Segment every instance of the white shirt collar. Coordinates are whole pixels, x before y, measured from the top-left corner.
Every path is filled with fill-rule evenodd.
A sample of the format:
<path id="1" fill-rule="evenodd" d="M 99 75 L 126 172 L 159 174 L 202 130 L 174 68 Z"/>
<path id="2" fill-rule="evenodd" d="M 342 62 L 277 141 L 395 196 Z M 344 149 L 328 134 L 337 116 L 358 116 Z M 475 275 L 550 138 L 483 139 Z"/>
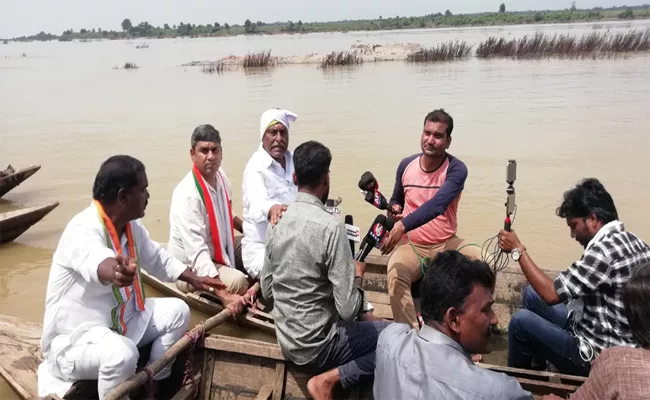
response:
<path id="1" fill-rule="evenodd" d="M 256 157 L 259 166 L 264 168 L 268 168 L 275 164 L 281 168 L 281 164 L 271 157 L 265 149 L 261 145 L 257 151 L 257 157 Z M 290 150 L 286 150 L 284 157 L 287 166 L 292 160 L 292 154 Z"/>

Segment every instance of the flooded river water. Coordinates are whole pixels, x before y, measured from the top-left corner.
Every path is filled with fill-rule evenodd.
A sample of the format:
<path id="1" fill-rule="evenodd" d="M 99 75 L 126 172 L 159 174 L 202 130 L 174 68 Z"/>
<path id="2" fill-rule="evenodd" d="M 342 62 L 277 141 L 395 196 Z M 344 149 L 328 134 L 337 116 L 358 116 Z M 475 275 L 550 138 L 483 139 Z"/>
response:
<path id="1" fill-rule="evenodd" d="M 311 138 L 324 142 L 333 152 L 331 197 L 343 197 L 342 209 L 365 231 L 378 212 L 364 201 L 356 186 L 359 176 L 368 169 L 379 179 L 381 189 L 390 196 L 398 161 L 418 151 L 423 117 L 433 108 L 445 108 L 456 120 L 450 152 L 468 164 L 469 175 L 459 209 L 459 235 L 481 244 L 503 226 L 505 194 L 505 164 L 515 158 L 519 165 L 516 186 L 518 211 L 514 225 L 533 258 L 543 268 L 562 270 L 582 254 L 580 245 L 571 239 L 564 221 L 554 215 L 564 192 L 584 177 L 599 177 L 613 196 L 625 227 L 650 241 L 648 166 L 641 167 L 650 147 L 647 118 L 650 107 L 650 54 L 614 60 L 476 60 L 413 66 L 402 62 L 367 63 L 358 68 L 321 71 L 314 65 L 284 65 L 270 71 L 247 73 L 240 71 L 208 76 L 198 69 L 180 66 L 187 62 L 268 49 L 279 56 L 347 49 L 358 40 L 379 44 L 396 41 L 429 45 L 456 38 L 475 43 L 490 35 L 512 37 L 542 31 L 580 33 L 603 29 L 627 31 L 630 26 L 645 28 L 648 22 L 630 23 L 610 23 L 533 27 L 502 27 L 311 35 L 66 43 L 55 42 L 0 45 L 0 167 L 42 164 L 42 170 L 0 200 L 0 212 L 55 200 L 60 206 L 13 243 L 0 246 L 0 313 L 42 323 L 45 289 L 53 250 L 68 220 L 91 202 L 92 181 L 101 161 L 117 153 L 134 155 L 147 165 L 151 197 L 144 222 L 155 241 L 168 242 L 170 192 L 189 169 L 189 138 L 195 126 L 209 122 L 221 131 L 224 150 L 223 166 L 234 185 L 234 211 L 241 216 L 241 179 L 245 163 L 258 145 L 259 114 L 270 107 L 284 107 L 300 115 L 291 132 L 291 148 Z M 133 71 L 111 69 L 129 60 L 141 66 Z M 226 326 L 224 333 L 242 335 L 241 331 Z M 135 44 L 148 42 L 148 49 L 135 49 Z M 0 397 L 7 398 L 10 392 L 0 387 Z M 258 334 L 242 333 L 248 337 L 267 339 Z"/>

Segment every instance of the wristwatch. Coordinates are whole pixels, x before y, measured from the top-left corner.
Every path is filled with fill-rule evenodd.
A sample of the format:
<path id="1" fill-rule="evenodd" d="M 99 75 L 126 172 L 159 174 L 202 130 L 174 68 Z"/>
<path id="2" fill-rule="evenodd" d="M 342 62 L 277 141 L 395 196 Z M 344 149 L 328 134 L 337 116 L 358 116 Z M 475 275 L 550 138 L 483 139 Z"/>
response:
<path id="1" fill-rule="evenodd" d="M 524 251 L 526 251 L 525 247 L 522 249 L 516 248 L 512 250 L 511 254 L 512 258 L 515 262 L 519 262 L 519 260 Z"/>

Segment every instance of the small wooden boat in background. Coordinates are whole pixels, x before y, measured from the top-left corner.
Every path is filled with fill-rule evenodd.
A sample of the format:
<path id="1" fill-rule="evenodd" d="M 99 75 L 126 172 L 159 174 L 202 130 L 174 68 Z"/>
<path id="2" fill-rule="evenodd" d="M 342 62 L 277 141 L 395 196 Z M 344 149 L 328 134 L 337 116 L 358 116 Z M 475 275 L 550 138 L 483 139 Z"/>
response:
<path id="1" fill-rule="evenodd" d="M 14 240 L 58 206 L 59 202 L 54 202 L 49 204 L 30 207 L 25 208 L 0 214 L 0 244 L 8 243 Z"/>
<path id="2" fill-rule="evenodd" d="M 19 185 L 28 178 L 37 172 L 41 167 L 40 165 L 36 165 L 26 168 L 22 169 L 8 175 L 0 177 L 0 197 L 7 193 L 14 188 Z"/>

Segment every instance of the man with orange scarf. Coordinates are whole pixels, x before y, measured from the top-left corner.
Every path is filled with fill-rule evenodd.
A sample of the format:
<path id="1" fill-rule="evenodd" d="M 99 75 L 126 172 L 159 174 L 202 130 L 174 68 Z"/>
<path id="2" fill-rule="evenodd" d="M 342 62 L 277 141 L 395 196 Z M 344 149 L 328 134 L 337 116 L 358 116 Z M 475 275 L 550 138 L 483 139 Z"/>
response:
<path id="1" fill-rule="evenodd" d="M 70 221 L 63 232 L 53 257 L 47 288 L 41 348 L 44 360 L 38 367 L 38 391 L 41 398 L 53 393 L 62 398 L 76 380 L 97 380 L 99 399 L 105 398 L 108 393 L 135 373 L 141 347 L 151 344 L 149 364 L 160 358 L 187 330 L 190 314 L 188 306 L 181 300 L 173 298 L 146 298 L 140 275 L 141 268 L 162 281 L 171 282 L 181 280 L 200 290 L 212 291 L 226 287 L 221 283 L 210 278 L 200 278 L 151 239 L 141 220 L 149 198 L 147 177 L 144 165 L 133 157 L 120 155 L 109 158 L 101 166 L 93 184 L 93 202 Z M 155 381 L 167 378 L 171 371 L 171 364 L 154 377 Z"/>
<path id="2" fill-rule="evenodd" d="M 170 234 L 168 248 L 169 253 L 179 259 L 198 275 L 213 278 L 225 284 L 226 290 L 217 290 L 213 293 L 224 303 L 236 305 L 238 313 L 243 309 L 242 296 L 248 288 L 248 281 L 246 275 L 236 268 L 244 269 L 241 263 L 241 249 L 234 236 L 234 228 L 241 232 L 242 220 L 233 214 L 231 201 L 232 191 L 230 181 L 221 167 L 223 157 L 220 134 L 211 124 L 197 126 L 191 137 L 190 155 L 193 163 L 191 171 L 182 179 L 173 192 L 170 209 Z M 182 282 L 177 282 L 177 286 L 185 292 L 192 291 L 192 287 Z"/>

